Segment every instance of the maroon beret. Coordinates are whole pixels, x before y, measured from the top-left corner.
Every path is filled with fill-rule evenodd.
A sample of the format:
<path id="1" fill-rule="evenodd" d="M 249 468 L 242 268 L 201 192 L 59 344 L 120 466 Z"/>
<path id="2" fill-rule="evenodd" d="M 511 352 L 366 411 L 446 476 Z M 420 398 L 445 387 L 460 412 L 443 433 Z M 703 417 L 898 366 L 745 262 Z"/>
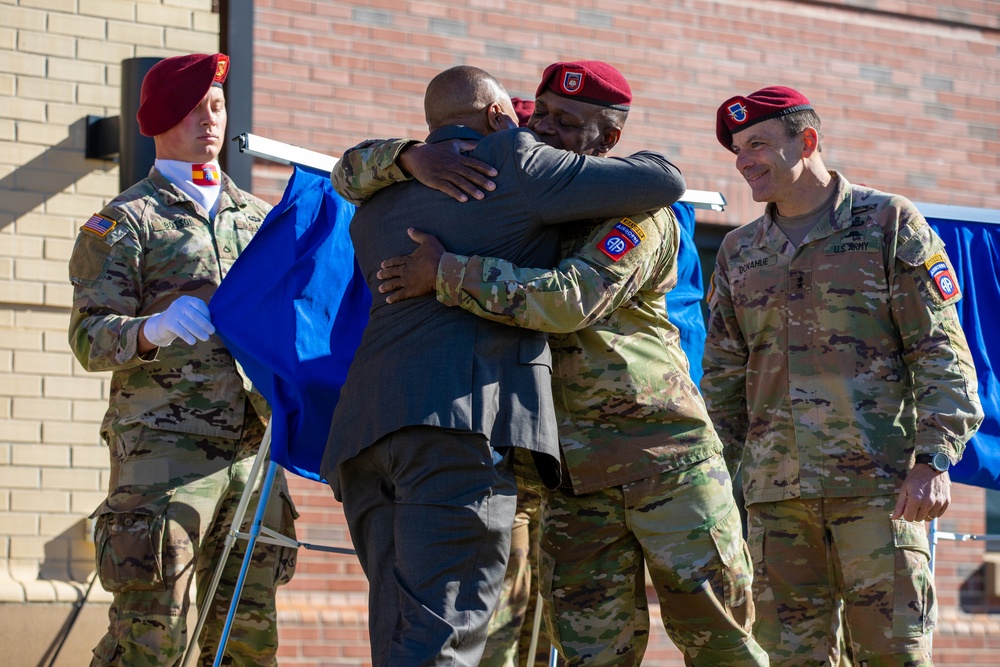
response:
<path id="1" fill-rule="evenodd" d="M 529 119 L 533 112 L 535 104 L 533 100 L 516 97 L 510 99 L 512 100 L 513 108 L 517 116 L 518 123 L 520 127 L 525 127 Z"/>
<path id="2" fill-rule="evenodd" d="M 168 131 L 184 119 L 201 101 L 212 85 L 221 85 L 227 77 L 229 69 L 229 57 L 221 53 L 211 54 L 193 54 L 167 58 L 155 64 L 143 79 L 140 96 L 140 105 L 136 115 L 141 134 L 152 137 Z"/>
<path id="3" fill-rule="evenodd" d="M 732 134 L 738 132 L 760 122 L 805 110 L 811 110 L 812 106 L 806 97 L 793 89 L 782 86 L 771 86 L 759 90 L 747 96 L 735 96 L 724 102 L 717 111 L 717 138 L 724 147 L 732 152 Z"/>
<path id="4" fill-rule="evenodd" d="M 536 97 L 547 90 L 566 98 L 577 99 L 583 102 L 625 111 L 629 110 L 632 96 L 630 87 L 623 75 L 614 67 L 601 61 L 556 62 L 546 68 L 536 92 Z"/>

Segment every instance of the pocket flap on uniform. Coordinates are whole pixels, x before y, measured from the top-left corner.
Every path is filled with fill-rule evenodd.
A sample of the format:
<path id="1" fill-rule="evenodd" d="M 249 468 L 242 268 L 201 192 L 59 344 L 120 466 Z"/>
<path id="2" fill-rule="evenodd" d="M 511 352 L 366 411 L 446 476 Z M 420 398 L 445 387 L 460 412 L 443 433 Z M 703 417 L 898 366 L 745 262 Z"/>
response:
<path id="1" fill-rule="evenodd" d="M 893 520 L 892 522 L 894 537 L 894 543 L 897 548 L 910 549 L 924 553 L 928 558 L 930 557 L 929 542 L 925 527 L 922 523 L 918 523 L 901 520 Z"/>
<path id="2" fill-rule="evenodd" d="M 92 516 L 96 521 L 95 533 L 96 563 L 101 582 L 105 590 L 114 593 L 149 590 L 162 590 L 164 586 L 164 544 L 166 528 L 166 509 L 170 499 L 168 494 L 151 499 L 147 497 L 138 497 L 127 503 L 127 508 L 113 508 L 107 500 L 99 506 Z"/>

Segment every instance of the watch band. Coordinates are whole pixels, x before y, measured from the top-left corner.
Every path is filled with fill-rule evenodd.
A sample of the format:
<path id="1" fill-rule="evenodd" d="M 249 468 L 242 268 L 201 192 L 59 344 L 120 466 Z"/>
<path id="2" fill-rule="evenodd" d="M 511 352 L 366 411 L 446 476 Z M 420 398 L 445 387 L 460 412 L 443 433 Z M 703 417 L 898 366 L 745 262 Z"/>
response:
<path id="1" fill-rule="evenodd" d="M 919 464 L 925 464 L 929 465 L 935 470 L 939 472 L 944 472 L 948 470 L 951 464 L 950 459 L 943 451 L 932 454 L 925 453 L 916 455 L 915 462 Z"/>

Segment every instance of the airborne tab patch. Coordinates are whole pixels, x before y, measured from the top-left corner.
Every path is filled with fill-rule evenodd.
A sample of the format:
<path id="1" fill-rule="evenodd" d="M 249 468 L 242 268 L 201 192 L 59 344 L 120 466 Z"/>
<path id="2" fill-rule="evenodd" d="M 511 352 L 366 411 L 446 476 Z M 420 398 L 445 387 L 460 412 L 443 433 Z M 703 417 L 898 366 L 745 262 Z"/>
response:
<path id="1" fill-rule="evenodd" d="M 960 291 L 957 284 L 952 275 L 944 254 L 938 253 L 927 260 L 924 264 L 930 276 L 936 285 L 942 297 L 946 302 L 953 298 L 960 296 Z"/>
<path id="2" fill-rule="evenodd" d="M 104 238 L 117 225 L 117 221 L 104 217 L 99 214 L 95 214 L 81 227 L 81 231 L 86 231 L 99 237 Z"/>
<path id="3" fill-rule="evenodd" d="M 633 221 L 628 218 L 622 218 L 598 245 L 599 250 L 616 262 L 641 243 L 645 238 L 645 232 Z"/>

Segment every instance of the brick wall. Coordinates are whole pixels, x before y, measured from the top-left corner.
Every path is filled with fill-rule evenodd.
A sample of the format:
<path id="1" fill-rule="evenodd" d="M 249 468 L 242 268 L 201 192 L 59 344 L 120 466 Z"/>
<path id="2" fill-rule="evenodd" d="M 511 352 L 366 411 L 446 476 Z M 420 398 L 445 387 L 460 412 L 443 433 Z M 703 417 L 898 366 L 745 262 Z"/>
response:
<path id="1" fill-rule="evenodd" d="M 10 603 L 76 601 L 82 583 L 93 570 L 93 549 L 86 517 L 104 497 L 107 484 L 107 451 L 99 442 L 98 427 L 107 406 L 109 375 L 83 372 L 68 348 L 66 332 L 72 293 L 66 265 L 80 225 L 118 192 L 118 171 L 112 162 L 84 159 L 86 115 L 113 116 L 119 113 L 121 60 L 132 57 L 173 55 L 194 50 L 214 50 L 219 42 L 219 22 L 210 0 L 139 2 L 112 0 L 0 0 L 0 604 L 0 611 L 11 612 Z M 24 643 L 4 640 L 5 664 L 19 664 Z M 54 611 L 55 632 L 65 615 Z M 40 655 L 28 655 L 23 664 L 36 664 Z M 107 600 L 100 591 L 92 599 Z"/>
<path id="2" fill-rule="evenodd" d="M 714 139 L 714 110 L 730 94 L 778 83 L 799 87 L 812 99 L 825 121 L 827 163 L 851 179 L 927 202 L 1000 209 L 1000 58 L 1000 1 L 832 0 L 828 2 L 661 0 L 492 1 L 402 0 L 256 0 L 254 133 L 334 154 L 370 136 L 424 136 L 421 95 L 428 78 L 454 63 L 476 64 L 498 75 L 513 95 L 532 96 L 541 68 L 556 59 L 599 58 L 618 65 L 630 80 L 636 98 L 619 155 L 645 146 L 667 152 L 685 172 L 690 188 L 722 191 L 731 204 L 725 213 L 698 212 L 699 223 L 739 224 L 759 214 L 729 156 Z M 107 459 L 96 432 L 107 401 L 107 376 L 81 371 L 65 344 L 70 295 L 65 266 L 78 226 L 118 191 L 115 164 L 83 158 L 85 116 L 118 114 L 120 63 L 125 58 L 212 50 L 218 43 L 219 20 L 209 0 L 0 0 L 0 602 L 73 600 L 93 561 L 85 518 L 104 495 Z M 283 666 L 367 665 L 365 583 L 355 558 L 303 551 L 297 578 L 279 594 Z M 1000 644 L 996 601 L 985 594 L 982 543 L 942 543 L 938 553 L 942 627 L 934 640 L 941 664 L 992 664 Z M 349 544 L 340 509 L 325 486 L 293 478 L 292 489 L 301 512 L 300 537 L 311 542 Z M 942 530 L 975 533 L 984 530 L 982 491 L 961 486 Z M 279 198 L 289 169 L 257 160 L 253 190 L 273 202 Z M 646 665 L 679 666 L 676 653 L 655 621 Z"/>

